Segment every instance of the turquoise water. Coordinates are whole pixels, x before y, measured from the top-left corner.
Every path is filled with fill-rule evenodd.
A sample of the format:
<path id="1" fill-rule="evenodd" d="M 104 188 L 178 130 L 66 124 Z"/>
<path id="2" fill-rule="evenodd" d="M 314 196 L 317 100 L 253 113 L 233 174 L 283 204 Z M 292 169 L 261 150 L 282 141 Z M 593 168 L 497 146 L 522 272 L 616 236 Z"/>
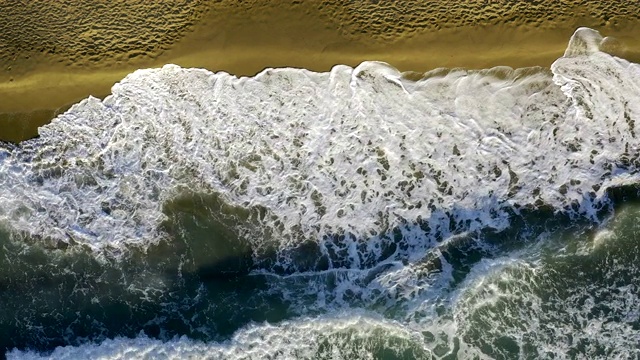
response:
<path id="1" fill-rule="evenodd" d="M 138 71 L 115 85 L 109 98 L 84 100 L 40 130 L 40 137 L 14 146 L 3 143 L 0 152 L 0 351 L 10 358 L 321 359 L 443 359 L 636 358 L 640 356 L 639 245 L 636 234 L 639 205 L 636 119 L 640 114 L 640 66 L 598 51 L 601 35 L 583 27 L 572 37 L 566 54 L 549 69 L 436 70 L 417 81 L 408 80 L 387 64 L 366 61 L 355 69 L 338 65 L 327 74 L 295 69 L 269 69 L 251 79 L 174 66 Z"/>

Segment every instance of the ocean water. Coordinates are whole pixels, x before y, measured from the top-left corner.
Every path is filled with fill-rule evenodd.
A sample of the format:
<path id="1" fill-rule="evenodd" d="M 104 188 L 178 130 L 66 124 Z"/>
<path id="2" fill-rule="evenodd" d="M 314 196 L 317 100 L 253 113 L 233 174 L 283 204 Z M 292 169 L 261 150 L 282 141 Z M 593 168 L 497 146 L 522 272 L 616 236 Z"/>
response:
<path id="1" fill-rule="evenodd" d="M 107 99 L 86 98 L 39 130 L 40 137 L 15 145 L 0 143 L 0 352 L 10 359 L 457 359 L 640 359 L 640 195 L 640 66 L 600 51 L 602 35 L 583 27 L 570 38 L 567 52 L 549 68 L 462 70 L 435 69 L 412 81 L 387 64 L 367 61 L 355 68 L 339 65 L 325 74 L 299 69 L 268 69 L 250 78 L 174 66 L 136 71 L 114 86 Z"/>

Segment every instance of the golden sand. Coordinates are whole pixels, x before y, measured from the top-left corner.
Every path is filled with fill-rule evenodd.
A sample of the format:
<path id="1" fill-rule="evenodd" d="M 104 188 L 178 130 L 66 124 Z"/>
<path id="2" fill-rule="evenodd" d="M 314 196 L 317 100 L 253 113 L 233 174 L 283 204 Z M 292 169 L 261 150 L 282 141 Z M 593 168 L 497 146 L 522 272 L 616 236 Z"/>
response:
<path id="1" fill-rule="evenodd" d="M 0 0 L 0 139 L 16 141 L 36 135 L 38 127 L 71 104 L 90 95 L 102 97 L 110 92 L 110 87 L 135 69 L 175 63 L 185 67 L 199 67 L 241 75 L 251 75 L 267 67 L 298 67 L 327 72 L 334 64 L 356 65 L 365 60 L 383 60 L 402 70 L 423 72 L 438 67 L 485 68 L 500 65 L 515 67 L 548 66 L 562 54 L 571 34 L 578 26 L 589 26 L 618 39 L 619 46 L 612 48 L 617 54 L 636 61 L 640 60 L 640 2 L 562 1 L 451 1 L 327 0 L 323 1 L 201 0 L 144 1 L 140 0 Z"/>

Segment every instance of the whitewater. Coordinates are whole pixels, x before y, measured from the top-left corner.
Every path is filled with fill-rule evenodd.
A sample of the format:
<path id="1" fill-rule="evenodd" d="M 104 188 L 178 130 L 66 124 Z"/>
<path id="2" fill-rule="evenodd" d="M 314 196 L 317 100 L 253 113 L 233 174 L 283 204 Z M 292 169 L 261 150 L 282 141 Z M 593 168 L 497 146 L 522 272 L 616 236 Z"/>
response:
<path id="1" fill-rule="evenodd" d="M 640 66 L 599 50 L 604 38 L 594 30 L 580 27 L 571 38 L 565 54 L 549 68 L 435 69 L 415 81 L 384 62 L 365 62 L 354 68 L 339 64 L 324 74 L 301 69 L 268 69 L 251 78 L 175 66 L 135 71 L 113 87 L 105 100 L 89 97 L 38 130 L 40 137 L 14 145 L 0 143 L 0 223 L 3 248 L 0 281 L 2 351 L 11 359 L 59 358 L 347 359 L 512 358 L 632 358 L 640 356 L 639 248 L 634 237 L 639 166 Z"/>

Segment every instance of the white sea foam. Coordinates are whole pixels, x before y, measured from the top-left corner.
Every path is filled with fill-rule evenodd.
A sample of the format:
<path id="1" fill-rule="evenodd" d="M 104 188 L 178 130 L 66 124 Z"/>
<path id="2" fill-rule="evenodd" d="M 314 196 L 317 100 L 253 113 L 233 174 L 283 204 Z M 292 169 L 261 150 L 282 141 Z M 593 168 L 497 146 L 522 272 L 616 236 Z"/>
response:
<path id="1" fill-rule="evenodd" d="M 640 355 L 638 348 L 640 336 L 636 328 L 640 309 L 635 297 L 638 288 L 633 283 L 620 286 L 609 279 L 620 279 L 625 274 L 637 278 L 638 270 L 634 263 L 617 264 L 617 260 L 602 262 L 597 259 L 593 265 L 596 269 L 590 274 L 586 267 L 575 264 L 568 270 L 563 262 L 580 261 L 589 263 L 595 259 L 576 253 L 568 260 L 564 259 L 550 263 L 533 264 L 526 261 L 511 261 L 511 264 L 497 272 L 484 273 L 466 289 L 456 303 L 455 314 L 458 337 L 474 339 L 472 344 L 463 343 L 462 348 L 474 350 L 482 343 L 485 349 L 506 358 L 513 358 L 517 354 L 524 358 L 553 358 L 567 359 L 582 357 L 597 359 L 631 359 Z M 505 343 L 513 343 L 510 353 Z M 503 344 L 497 343 L 502 338 Z"/>
<path id="2" fill-rule="evenodd" d="M 39 139 L 27 141 L 1 162 L 0 213 L 16 230 L 66 241 L 75 240 L 98 249 L 130 243 L 146 243 L 158 238 L 157 225 L 163 220 L 162 205 L 184 188 L 220 193 L 230 203 L 246 207 L 261 205 L 277 218 L 268 217 L 262 226 L 282 233 L 280 247 L 290 246 L 295 231 L 301 231 L 308 239 L 318 239 L 326 233 L 348 232 L 365 239 L 408 221 L 427 219 L 431 228 L 448 235 L 442 221 L 444 211 L 471 230 L 484 227 L 505 228 L 509 222 L 502 211 L 514 205 L 532 205 L 538 201 L 559 210 L 575 202 L 577 212 L 594 217 L 592 186 L 602 185 L 595 197 L 601 198 L 605 187 L 637 180 L 634 164 L 629 170 L 616 167 L 617 161 L 638 148 L 636 123 L 639 109 L 638 66 L 586 47 L 578 47 L 554 63 L 553 80 L 543 71 L 528 75 L 505 68 L 482 72 L 456 71 L 415 82 L 405 81 L 397 71 L 384 63 L 366 62 L 354 69 L 339 65 L 326 74 L 294 69 L 268 69 L 252 78 L 237 78 L 227 74 L 167 65 L 161 69 L 139 70 L 115 85 L 105 101 L 89 97 L 41 129 Z M 592 43 L 599 35 L 589 29 L 579 29 L 571 43 Z"/>
<path id="3" fill-rule="evenodd" d="M 602 37 L 591 29 L 577 30 L 564 57 L 552 64 L 552 75 L 543 69 L 470 71 L 460 70 L 430 74 L 418 82 L 405 80 L 398 71 L 383 63 L 366 62 L 357 67 L 336 66 L 327 74 L 295 69 L 269 69 L 251 78 L 239 78 L 226 74 L 173 66 L 134 72 L 112 88 L 112 95 L 102 101 L 89 97 L 40 130 L 41 137 L 24 143 L 0 156 L 0 215 L 14 230 L 36 236 L 86 244 L 96 250 L 122 248 L 128 244 L 149 244 L 160 237 L 158 226 L 165 218 L 161 206 L 184 190 L 219 193 L 228 203 L 247 208 L 259 206 L 269 211 L 260 227 L 280 235 L 268 238 L 282 249 L 295 246 L 300 236 L 321 242 L 325 234 L 351 233 L 344 241 L 353 268 L 360 268 L 357 243 L 367 241 L 367 251 L 378 252 L 377 241 L 395 226 L 417 252 L 403 259 L 410 263 L 396 266 L 390 259 L 384 272 L 367 281 L 367 271 L 355 277 L 372 293 L 378 288 L 393 300 L 404 299 L 400 324 L 362 326 L 367 331 L 382 326 L 412 339 L 414 327 L 434 333 L 441 326 L 444 347 L 451 349 L 459 323 L 439 318 L 437 306 L 444 304 L 458 310 L 460 295 L 438 293 L 453 276 L 442 258 L 438 278 L 430 278 L 422 263 L 426 250 L 438 257 L 437 240 L 454 238 L 449 223 L 461 224 L 460 232 L 487 228 L 503 229 L 509 226 L 508 212 L 543 205 L 595 220 L 608 187 L 637 182 L 638 123 L 640 116 L 640 67 L 597 50 Z M 303 358 L 317 349 L 321 336 L 351 326 L 358 332 L 363 318 L 290 321 L 276 326 L 258 325 L 239 331 L 229 344 L 203 344 L 183 338 L 164 343 L 146 338 L 108 340 L 101 344 L 57 349 L 53 357 L 100 356 L 107 358 L 148 357 L 240 358 L 261 357 Z M 491 272 L 481 263 L 469 279 L 478 279 Z M 333 292 L 346 291 L 355 280 L 345 276 L 344 285 Z M 265 237 L 251 237 L 253 248 L 260 248 Z M 421 232 L 414 224 L 423 219 L 430 230 Z M 12 352 L 9 356 L 36 356 L 31 353 Z M 476 350 L 463 347 L 469 354 L 482 355 Z"/>
<path id="4" fill-rule="evenodd" d="M 105 341 L 99 345 L 89 344 L 76 347 L 59 347 L 51 354 L 43 355 L 33 352 L 13 351 L 7 354 L 7 359 L 40 359 L 45 357 L 55 359 L 237 359 L 305 359 L 326 358 L 347 360 L 357 358 L 370 359 L 379 358 L 382 347 L 388 349 L 387 355 L 414 355 L 413 358 L 427 358 L 430 351 L 423 347 L 422 335 L 393 322 L 370 318 L 363 315 L 345 315 L 337 317 L 327 317 L 284 322 L 277 325 L 256 324 L 241 330 L 229 341 L 221 343 L 203 343 L 182 337 L 165 342 L 154 340 L 142 335 L 134 339 L 119 338 Z"/>

